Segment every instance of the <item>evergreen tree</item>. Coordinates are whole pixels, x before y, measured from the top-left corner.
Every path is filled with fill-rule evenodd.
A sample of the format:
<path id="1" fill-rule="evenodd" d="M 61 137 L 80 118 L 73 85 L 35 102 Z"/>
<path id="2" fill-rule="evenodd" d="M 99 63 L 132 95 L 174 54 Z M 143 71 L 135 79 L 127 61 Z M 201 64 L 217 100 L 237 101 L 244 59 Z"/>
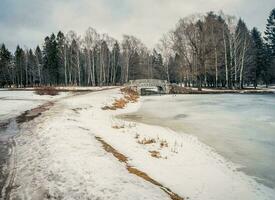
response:
<path id="1" fill-rule="evenodd" d="M 266 54 L 268 59 L 266 64 L 267 64 L 266 74 L 265 79 L 266 79 L 266 83 L 269 82 L 275 82 L 275 7 L 271 12 L 268 19 L 267 18 L 267 23 L 265 32 L 265 36 L 264 38 L 266 42 Z"/>
<path id="2" fill-rule="evenodd" d="M 25 55 L 23 49 L 18 45 L 15 52 L 15 61 L 16 77 L 16 82 L 17 86 L 23 87 L 21 86 L 23 86 L 24 78 L 23 80 L 24 74 L 25 67 L 24 67 L 26 62 L 25 61 Z"/>
<path id="3" fill-rule="evenodd" d="M 67 84 L 65 79 L 66 77 L 65 73 L 67 73 L 65 64 L 67 64 L 65 58 L 66 54 L 65 50 L 66 52 L 67 49 L 65 45 L 66 45 L 66 40 L 64 35 L 63 32 L 59 31 L 56 38 L 57 45 L 58 55 L 59 76 L 61 80 L 65 80 L 60 82 Z"/>
<path id="4" fill-rule="evenodd" d="M 11 54 L 5 46 L 6 45 L 2 44 L 0 50 L 0 86 L 4 86 L 8 84 L 10 85 L 11 84 L 11 80 L 9 80 L 9 75 L 8 70 L 11 64 L 12 55 Z"/>
<path id="5" fill-rule="evenodd" d="M 267 23 L 265 32 L 263 33 L 265 33 L 265 37 L 264 38 L 267 44 L 271 50 L 273 56 L 275 56 L 275 7 L 271 12 L 268 19 L 267 18 Z"/>
<path id="6" fill-rule="evenodd" d="M 29 75 L 28 73 L 29 77 L 29 84 L 34 85 L 32 84 L 38 83 L 38 79 L 39 79 L 37 71 L 36 58 L 35 54 L 33 52 L 31 48 L 28 52 L 28 61 L 27 65 L 28 63 Z"/>
<path id="7" fill-rule="evenodd" d="M 37 46 L 35 52 L 36 62 L 36 66 L 38 77 L 38 83 L 41 84 L 42 84 L 42 69 L 43 71 L 42 67 L 44 65 L 42 65 L 43 63 L 42 58 L 42 54 L 41 50 L 39 46 Z"/>
<path id="8" fill-rule="evenodd" d="M 111 62 L 112 70 L 111 75 L 112 73 L 111 78 L 111 83 L 114 84 L 121 81 L 121 73 L 120 56 L 120 48 L 118 42 L 116 41 L 113 47 L 112 51 Z"/>
<path id="9" fill-rule="evenodd" d="M 43 60 L 45 76 L 45 81 L 51 85 L 54 85 L 59 83 L 59 79 L 58 56 L 58 52 L 56 38 L 54 34 L 53 33 L 50 37 L 46 37 L 45 39 L 45 43 L 43 49 Z"/>
<path id="10" fill-rule="evenodd" d="M 254 83 L 254 87 L 257 87 L 258 81 L 260 80 L 264 81 L 267 67 L 266 69 L 266 59 L 264 45 L 263 40 L 261 36 L 261 33 L 254 27 L 251 32 L 251 34 L 253 42 L 253 65 L 254 63 L 253 71 L 250 72 L 251 75 Z"/>
<path id="11" fill-rule="evenodd" d="M 163 65 L 163 62 L 161 54 L 157 53 L 157 52 L 154 48 L 152 58 L 153 74 L 153 78 L 156 79 L 160 79 L 164 80 L 166 78 L 165 75 L 165 69 Z"/>

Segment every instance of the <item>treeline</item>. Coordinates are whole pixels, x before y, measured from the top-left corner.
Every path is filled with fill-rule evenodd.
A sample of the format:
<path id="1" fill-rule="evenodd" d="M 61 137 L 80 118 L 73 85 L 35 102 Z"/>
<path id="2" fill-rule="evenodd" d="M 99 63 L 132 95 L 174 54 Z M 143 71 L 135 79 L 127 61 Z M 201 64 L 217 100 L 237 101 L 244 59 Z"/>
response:
<path id="1" fill-rule="evenodd" d="M 211 12 L 204 16 L 194 15 L 182 19 L 177 23 L 176 28 L 163 36 L 160 45 L 161 52 L 164 58 L 164 63 L 167 70 L 167 79 L 173 82 L 184 83 L 185 86 L 210 87 L 243 88 L 245 84 L 256 87 L 259 83 L 268 85 L 275 82 L 275 9 L 273 9 L 267 21 L 266 29 L 264 33 L 264 39 L 261 34 L 255 27 L 250 31 L 242 19 L 237 20 L 234 16 L 229 16 L 222 13 L 218 14 Z"/>
<path id="2" fill-rule="evenodd" d="M 245 85 L 272 84 L 275 80 L 275 9 L 273 9 L 267 21 L 266 30 L 263 38 L 256 28 L 249 30 L 243 20 L 221 13 L 217 14 L 210 12 L 205 15 L 194 15 L 179 20 L 175 29 L 164 35 L 155 49 L 151 51 L 138 39 L 134 36 L 124 35 L 123 40 L 119 42 L 106 34 L 99 34 L 94 28 L 88 28 L 82 37 L 72 30 L 65 34 L 61 32 L 45 37 L 43 47 L 38 46 L 34 49 L 22 49 L 19 45 L 13 54 L 2 44 L 0 50 L 0 86 L 14 86 L 18 87 L 52 85 L 62 85 L 97 86 L 122 84 L 132 79 L 151 78 L 168 80 L 173 83 L 181 83 L 186 86 L 203 87 L 214 87 L 241 88 Z"/>
<path id="3" fill-rule="evenodd" d="M 107 85 L 115 85 L 124 83 L 131 79 L 150 78 L 164 79 L 163 72 L 162 57 L 154 50 L 151 54 L 142 42 L 133 36 L 124 35 L 123 40 L 121 44 L 116 40 L 106 34 L 100 35 L 92 28 L 88 28 L 83 38 L 77 35 L 74 31 L 70 31 L 65 35 L 61 32 L 45 37 L 42 51 L 38 45 L 35 50 L 29 49 L 23 49 L 17 45 L 14 55 L 6 49 L 4 43 L 1 47 L 1 68 L 0 86 L 14 86 L 18 87 L 50 85 L 54 86 L 59 85 L 98 86 Z"/>

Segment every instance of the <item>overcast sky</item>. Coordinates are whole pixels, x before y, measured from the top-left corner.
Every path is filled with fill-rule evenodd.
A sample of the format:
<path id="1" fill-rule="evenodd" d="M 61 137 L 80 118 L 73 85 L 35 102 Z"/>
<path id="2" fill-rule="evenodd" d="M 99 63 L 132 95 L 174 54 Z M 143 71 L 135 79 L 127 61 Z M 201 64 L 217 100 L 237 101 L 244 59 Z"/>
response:
<path id="1" fill-rule="evenodd" d="M 31 48 L 43 42 L 43 38 L 51 33 L 60 30 L 66 32 L 70 30 L 74 30 L 79 34 L 83 34 L 86 29 L 90 26 L 94 28 L 100 33 L 107 33 L 120 41 L 123 34 L 131 34 L 141 39 L 148 47 L 152 48 L 158 41 L 162 34 L 174 27 L 179 18 L 187 16 L 193 13 L 199 13 L 222 10 L 227 14 L 235 15 L 244 19 L 250 29 L 255 25 L 263 32 L 269 12 L 275 7 L 275 0 L 0 0 L 0 43 L 5 43 L 7 47 L 13 51 L 17 44 Z"/>

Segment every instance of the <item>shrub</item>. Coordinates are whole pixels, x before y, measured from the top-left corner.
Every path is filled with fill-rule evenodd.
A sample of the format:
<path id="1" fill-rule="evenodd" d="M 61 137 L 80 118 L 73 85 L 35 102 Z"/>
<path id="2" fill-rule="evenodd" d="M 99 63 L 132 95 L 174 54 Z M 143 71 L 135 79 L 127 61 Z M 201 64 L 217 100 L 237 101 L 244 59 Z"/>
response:
<path id="1" fill-rule="evenodd" d="M 42 87 L 40 88 L 35 88 L 35 93 L 39 95 L 47 95 L 54 96 L 59 94 L 59 91 L 53 87 Z"/>

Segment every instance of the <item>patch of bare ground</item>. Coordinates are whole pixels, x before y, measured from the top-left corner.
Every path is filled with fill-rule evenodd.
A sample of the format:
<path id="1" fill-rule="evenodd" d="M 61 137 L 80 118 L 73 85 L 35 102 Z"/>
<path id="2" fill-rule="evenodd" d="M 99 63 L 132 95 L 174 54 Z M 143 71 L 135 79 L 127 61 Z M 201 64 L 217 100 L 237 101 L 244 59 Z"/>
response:
<path id="1" fill-rule="evenodd" d="M 59 94 L 59 91 L 54 87 L 38 87 L 36 88 L 35 89 L 35 93 L 39 95 L 47 95 L 54 96 Z"/>
<path id="2" fill-rule="evenodd" d="M 17 123 L 21 123 L 30 121 L 39 116 L 44 112 L 50 109 L 54 104 L 53 102 L 48 102 L 40 106 L 30 110 L 25 111 L 25 112 L 16 118 Z"/>
<path id="3" fill-rule="evenodd" d="M 128 87 L 124 87 L 126 88 L 122 88 L 121 91 L 122 92 L 124 96 L 122 98 L 118 99 L 117 99 L 113 102 L 111 106 L 105 105 L 107 106 L 102 107 L 102 110 L 113 110 L 122 109 L 129 103 L 134 103 L 138 101 L 139 96 L 137 92 L 132 89 Z"/>
<path id="4" fill-rule="evenodd" d="M 103 140 L 103 139 L 99 137 L 95 137 L 102 145 L 104 150 L 110 153 L 121 162 L 125 163 L 127 169 L 129 173 L 133 174 L 153 184 L 157 186 L 162 190 L 169 195 L 172 200 L 184 200 L 184 198 L 179 196 L 179 195 L 170 190 L 169 188 L 164 186 L 149 176 L 149 175 L 142 171 L 128 164 L 128 158 L 124 155 L 119 152 L 110 145 Z"/>

